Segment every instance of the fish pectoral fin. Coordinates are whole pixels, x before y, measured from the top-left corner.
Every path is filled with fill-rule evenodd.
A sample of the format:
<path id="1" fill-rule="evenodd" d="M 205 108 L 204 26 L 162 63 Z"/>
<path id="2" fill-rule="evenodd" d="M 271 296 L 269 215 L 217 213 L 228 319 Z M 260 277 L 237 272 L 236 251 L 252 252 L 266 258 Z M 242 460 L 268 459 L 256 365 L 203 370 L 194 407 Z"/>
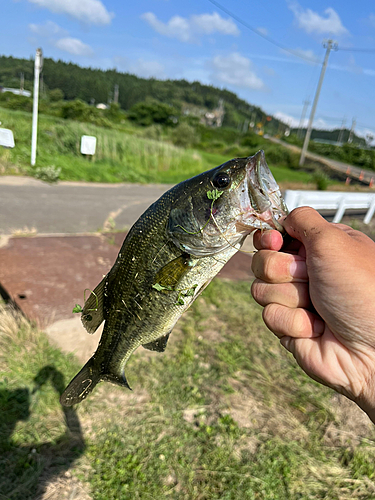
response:
<path id="1" fill-rule="evenodd" d="M 183 277 L 194 265 L 192 260 L 189 254 L 183 254 L 169 262 L 158 271 L 155 276 L 154 281 L 154 285 L 159 285 L 167 290 L 174 290 Z"/>
<path id="2" fill-rule="evenodd" d="M 117 385 L 121 386 L 126 387 L 130 390 L 132 390 L 128 383 L 124 373 L 123 373 L 121 377 L 111 374 L 103 374 L 101 378 L 101 380 L 110 382 Z"/>
<path id="3" fill-rule="evenodd" d="M 169 333 L 161 337 L 160 337 L 156 340 L 146 344 L 144 344 L 141 346 L 148 350 L 160 352 L 164 352 L 167 346 L 167 343 L 171 332 L 169 332 Z"/>
<path id="4" fill-rule="evenodd" d="M 107 282 L 108 276 L 105 276 L 102 280 L 91 293 L 86 301 L 82 311 L 81 319 L 84 326 L 89 333 L 93 334 L 104 320 L 104 289 Z"/>

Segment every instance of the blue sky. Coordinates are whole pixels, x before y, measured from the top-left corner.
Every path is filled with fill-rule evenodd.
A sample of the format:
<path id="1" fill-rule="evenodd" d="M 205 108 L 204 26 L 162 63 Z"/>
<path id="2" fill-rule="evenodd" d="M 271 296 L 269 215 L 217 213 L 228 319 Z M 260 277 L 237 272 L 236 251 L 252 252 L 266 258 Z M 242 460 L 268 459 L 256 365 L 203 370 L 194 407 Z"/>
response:
<path id="1" fill-rule="evenodd" d="M 313 100 L 325 51 L 321 42 L 330 38 L 338 43 L 338 51 L 331 52 L 314 125 L 329 128 L 340 126 L 345 118 L 347 128 L 356 119 L 356 131 L 363 135 L 369 132 L 375 135 L 375 3 L 369 0 L 354 2 L 347 0 L 280 0 L 252 2 L 248 0 L 216 0 L 225 8 L 257 32 L 252 31 L 208 0 L 29 0 L 1 0 L 0 54 L 22 57 L 34 56 L 37 47 L 42 47 L 45 56 L 97 68 L 112 68 L 146 77 L 196 80 L 235 92 L 242 98 L 293 125 L 299 124 L 304 100 Z M 259 32 L 294 53 L 287 52 L 260 36 Z M 352 49 L 373 49 L 373 52 L 360 52 Z"/>

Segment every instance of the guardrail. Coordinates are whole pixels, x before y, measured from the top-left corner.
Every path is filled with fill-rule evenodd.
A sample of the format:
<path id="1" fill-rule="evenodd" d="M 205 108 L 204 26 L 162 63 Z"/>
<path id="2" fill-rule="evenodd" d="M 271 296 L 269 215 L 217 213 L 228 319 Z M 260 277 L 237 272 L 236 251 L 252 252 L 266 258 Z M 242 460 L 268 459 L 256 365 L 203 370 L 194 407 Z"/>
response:
<path id="1" fill-rule="evenodd" d="M 334 192 L 326 191 L 308 191 L 286 190 L 284 197 L 287 206 L 290 211 L 300 206 L 309 206 L 317 210 L 337 210 L 332 221 L 336 223 L 340 222 L 346 210 L 350 209 L 355 210 L 367 210 L 363 223 L 368 224 L 371 220 L 375 211 L 375 193 Z"/>

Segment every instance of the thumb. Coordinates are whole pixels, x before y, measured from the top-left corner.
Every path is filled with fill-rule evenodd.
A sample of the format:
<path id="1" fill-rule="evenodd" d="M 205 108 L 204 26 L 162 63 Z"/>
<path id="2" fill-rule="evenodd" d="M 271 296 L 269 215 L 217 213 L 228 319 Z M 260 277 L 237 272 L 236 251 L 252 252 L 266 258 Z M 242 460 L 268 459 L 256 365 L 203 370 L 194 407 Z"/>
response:
<path id="1" fill-rule="evenodd" d="M 293 238 L 298 240 L 303 243 L 305 247 L 309 246 L 322 237 L 325 232 L 330 229 L 330 223 L 323 218 L 316 210 L 306 206 L 294 209 L 285 219 L 283 225 L 288 234 Z"/>

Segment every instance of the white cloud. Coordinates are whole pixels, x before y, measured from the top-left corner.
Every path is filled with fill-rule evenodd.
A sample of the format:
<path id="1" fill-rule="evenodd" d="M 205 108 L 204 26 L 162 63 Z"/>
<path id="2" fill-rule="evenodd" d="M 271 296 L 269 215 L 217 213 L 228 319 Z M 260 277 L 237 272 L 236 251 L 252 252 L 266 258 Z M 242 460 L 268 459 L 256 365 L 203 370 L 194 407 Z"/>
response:
<path id="1" fill-rule="evenodd" d="M 298 128 L 300 123 L 300 118 L 280 111 L 277 112 L 272 115 L 277 119 L 288 125 L 292 128 Z M 336 128 L 341 125 L 334 125 L 330 124 L 322 118 L 314 118 L 313 128 L 317 129 L 321 129 L 328 130 Z M 303 122 L 302 127 L 305 128 L 307 127 L 309 119 L 310 118 L 306 117 Z M 310 113 L 310 109 L 308 109 L 308 116 Z"/>
<path id="2" fill-rule="evenodd" d="M 144 60 L 140 58 L 134 63 L 129 66 L 129 71 L 141 77 L 148 78 L 161 78 L 161 79 L 166 77 L 164 70 L 164 66 L 160 63 L 156 61 L 150 61 Z"/>
<path id="3" fill-rule="evenodd" d="M 322 118 L 315 118 L 313 124 L 313 128 L 317 129 L 328 130 L 334 130 L 334 129 L 339 127 L 341 125 L 337 124 L 332 125 Z"/>
<path id="4" fill-rule="evenodd" d="M 75 38 L 66 37 L 59 40 L 55 42 L 55 46 L 59 49 L 63 51 L 67 52 L 73 55 L 84 56 L 90 57 L 94 55 L 93 49 L 88 45 L 84 43 L 80 40 Z"/>
<path id="5" fill-rule="evenodd" d="M 240 32 L 239 31 L 235 23 L 230 19 L 225 19 L 221 17 L 218 13 L 215 12 L 211 14 L 193 15 L 191 18 L 191 26 L 192 30 L 202 34 L 212 34 L 216 32 L 227 35 L 231 35 L 238 36 Z"/>
<path id="6" fill-rule="evenodd" d="M 293 128 L 297 128 L 299 125 L 299 120 L 296 118 L 283 112 L 279 111 L 273 114 L 273 116 L 277 119 Z M 307 123 L 307 118 L 305 121 L 305 127 Z"/>
<path id="7" fill-rule="evenodd" d="M 156 61 L 152 60 L 147 60 L 140 58 L 135 61 L 133 61 L 126 57 L 120 56 L 116 56 L 114 60 L 115 65 L 122 71 L 128 72 L 144 78 L 157 78 L 162 79 L 166 78 L 165 69 L 164 65 Z"/>
<path id="8" fill-rule="evenodd" d="M 238 53 L 233 53 L 227 56 L 216 56 L 209 64 L 212 70 L 211 79 L 213 83 L 219 82 L 242 88 L 247 88 L 255 90 L 261 90 L 265 88 L 263 81 L 257 76 L 252 68 L 252 61 Z"/>
<path id="9" fill-rule="evenodd" d="M 110 23 L 114 15 L 113 13 L 108 12 L 106 8 L 100 0 L 28 0 L 29 2 L 58 14 L 64 14 L 74 18 L 86 24 L 106 25 Z"/>
<path id="10" fill-rule="evenodd" d="M 145 21 L 157 32 L 162 35 L 172 38 L 176 38 L 183 42 L 197 42 L 199 35 L 207 35 L 215 33 L 220 33 L 226 35 L 239 35 L 239 31 L 234 22 L 230 19 L 225 19 L 216 13 L 211 14 L 193 15 L 189 19 L 178 16 L 173 16 L 166 24 L 161 21 L 151 12 L 147 12 L 140 17 Z"/>
<path id="11" fill-rule="evenodd" d="M 59 26 L 55 23 L 51 21 L 46 21 L 44 25 L 30 24 L 29 23 L 29 28 L 31 32 L 38 35 L 43 37 L 58 36 L 67 36 L 68 32 Z"/>
<path id="12" fill-rule="evenodd" d="M 355 129 L 355 134 L 363 138 L 372 146 L 374 146 L 375 144 L 375 139 L 374 141 L 375 135 L 375 131 L 374 129 L 370 129 L 366 127 L 365 128 L 361 128 Z M 371 138 L 372 136 L 372 140 Z"/>
<path id="13" fill-rule="evenodd" d="M 319 34 L 323 34 L 336 35 L 336 36 L 349 34 L 348 30 L 343 25 L 339 16 L 335 10 L 330 7 L 325 10 L 323 16 L 322 16 L 310 9 L 303 9 L 296 1 L 288 1 L 288 7 L 294 14 L 298 27 L 310 34 L 314 33 Z"/>

